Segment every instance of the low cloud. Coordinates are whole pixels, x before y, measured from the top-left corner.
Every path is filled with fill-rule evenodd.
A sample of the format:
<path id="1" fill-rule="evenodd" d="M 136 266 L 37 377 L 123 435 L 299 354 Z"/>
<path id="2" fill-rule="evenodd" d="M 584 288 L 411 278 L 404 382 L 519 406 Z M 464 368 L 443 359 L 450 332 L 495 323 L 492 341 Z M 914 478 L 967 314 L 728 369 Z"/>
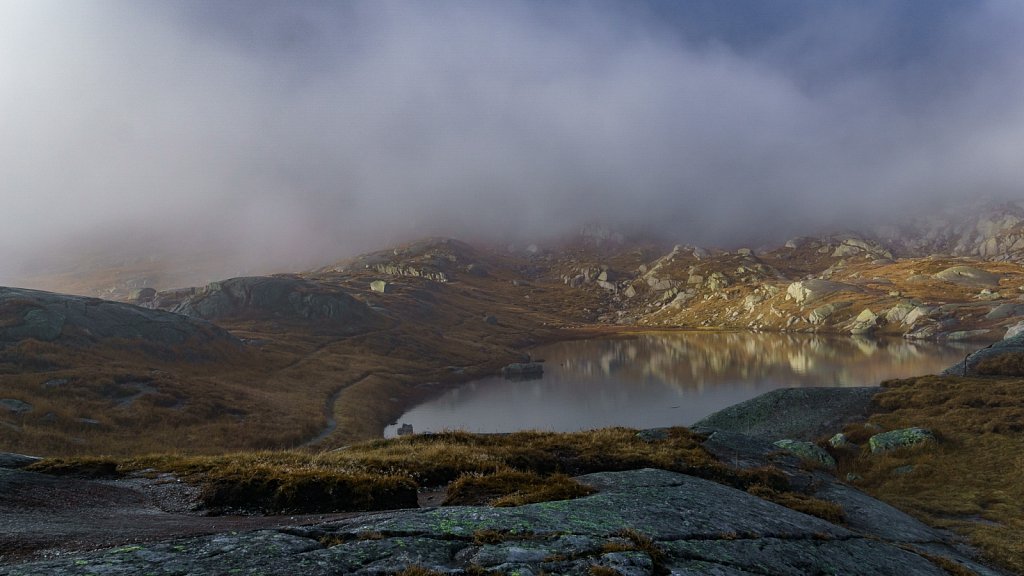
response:
<path id="1" fill-rule="evenodd" d="M 1024 108 L 1024 11 L 1017 2 L 773 2 L 770 13 L 763 2 L 430 2 L 75 2 L 12 0 L 0 4 L 0 202 L 0 274 L 45 253 L 72 252 L 86 237 L 142 249 L 218 250 L 246 264 L 294 269 L 430 233 L 511 241 L 554 235 L 593 221 L 658 232 L 680 241 L 724 245 L 775 239 L 817 228 L 847 226 L 983 195 L 1021 197 Z"/>

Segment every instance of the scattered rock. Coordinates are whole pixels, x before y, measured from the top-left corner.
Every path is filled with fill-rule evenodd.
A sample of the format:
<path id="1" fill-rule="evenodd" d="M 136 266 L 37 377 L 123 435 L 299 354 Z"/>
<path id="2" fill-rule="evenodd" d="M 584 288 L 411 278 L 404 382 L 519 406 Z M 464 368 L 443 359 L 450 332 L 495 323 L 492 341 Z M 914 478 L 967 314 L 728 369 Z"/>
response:
<path id="1" fill-rule="evenodd" d="M 857 445 L 849 441 L 848 437 L 842 433 L 837 433 L 828 440 L 830 446 L 834 448 L 840 449 L 845 448 L 856 447 Z"/>
<path id="2" fill-rule="evenodd" d="M 869 445 L 872 453 L 879 453 L 896 449 L 914 446 L 922 443 L 935 442 L 935 437 L 931 431 L 923 428 L 915 427 L 911 428 L 899 429 L 874 435 L 869 440 Z"/>
<path id="3" fill-rule="evenodd" d="M 486 324 L 491 325 L 497 325 L 498 323 L 498 319 L 493 315 L 485 315 L 483 319 Z"/>
<path id="4" fill-rule="evenodd" d="M 833 457 L 824 450 L 812 442 L 787 439 L 782 439 L 774 442 L 774 445 L 797 456 L 803 460 L 809 461 L 823 466 L 827 469 L 832 470 L 836 469 L 836 463 Z"/>
<path id="5" fill-rule="evenodd" d="M 372 291 L 380 293 L 386 293 L 388 290 L 388 282 L 381 280 L 375 280 L 370 283 L 370 287 Z"/>

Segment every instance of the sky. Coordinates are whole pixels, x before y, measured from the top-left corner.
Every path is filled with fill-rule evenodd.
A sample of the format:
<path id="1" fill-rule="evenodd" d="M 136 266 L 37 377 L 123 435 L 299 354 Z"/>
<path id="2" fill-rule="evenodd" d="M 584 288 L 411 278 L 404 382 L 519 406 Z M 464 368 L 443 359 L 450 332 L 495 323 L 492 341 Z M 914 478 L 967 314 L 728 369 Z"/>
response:
<path id="1" fill-rule="evenodd" d="M 784 238 L 821 226 L 852 226 L 981 196 L 1024 197 L 1024 3 L 1017 1 L 886 0 L 452 1 L 78 0 L 0 0 L 0 277 L 24 263 L 94 245 L 146 251 L 216 249 L 242 263 L 290 267 L 332 260 L 429 234 L 519 243 L 570 232 L 589 222 L 656 232 L 678 241 L 721 246 Z"/>

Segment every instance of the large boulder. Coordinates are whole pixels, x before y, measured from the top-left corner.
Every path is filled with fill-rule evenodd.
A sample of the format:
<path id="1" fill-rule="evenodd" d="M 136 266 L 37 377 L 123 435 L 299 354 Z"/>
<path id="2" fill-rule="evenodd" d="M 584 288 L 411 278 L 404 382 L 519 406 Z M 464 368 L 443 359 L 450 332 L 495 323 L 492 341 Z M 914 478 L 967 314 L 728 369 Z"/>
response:
<path id="1" fill-rule="evenodd" d="M 1000 275 L 976 268 L 968 266 L 955 266 L 946 269 L 934 275 L 935 278 L 961 286 L 973 288 L 998 288 L 999 285 Z"/>
<path id="2" fill-rule="evenodd" d="M 827 318 L 828 318 L 837 311 L 850 306 L 852 302 L 844 301 L 830 303 L 816 308 L 815 308 L 808 317 L 808 321 L 812 324 L 816 325 L 824 323 Z"/>
<path id="3" fill-rule="evenodd" d="M 880 453 L 903 448 L 934 442 L 935 438 L 934 434 L 929 430 L 917 427 L 894 430 L 877 434 L 873 436 L 869 439 L 869 445 L 872 453 Z"/>
<path id="4" fill-rule="evenodd" d="M 0 346 L 30 339 L 49 342 L 56 341 L 86 345 L 107 339 L 140 340 L 159 345 L 177 345 L 196 338 L 200 341 L 236 340 L 225 331 L 207 322 L 164 311 L 144 308 L 128 304 L 92 298 L 25 289 L 0 287 Z"/>
<path id="5" fill-rule="evenodd" d="M 338 288 L 319 284 L 301 278 L 281 276 L 264 277 L 240 277 L 213 283 L 180 302 L 173 310 L 177 313 L 208 320 L 217 320 L 229 318 L 287 318 L 330 321 L 354 330 L 358 330 L 375 321 L 377 316 L 367 305 Z"/>

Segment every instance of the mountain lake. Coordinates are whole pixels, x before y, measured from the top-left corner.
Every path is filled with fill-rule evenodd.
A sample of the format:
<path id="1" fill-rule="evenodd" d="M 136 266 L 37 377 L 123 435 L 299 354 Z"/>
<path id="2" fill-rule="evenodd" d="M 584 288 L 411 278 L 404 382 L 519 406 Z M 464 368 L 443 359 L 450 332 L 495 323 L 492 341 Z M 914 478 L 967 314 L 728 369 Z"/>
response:
<path id="1" fill-rule="evenodd" d="M 456 430 L 490 433 L 532 429 L 565 432 L 613 426 L 645 428 L 692 424 L 715 411 L 777 388 L 877 386 L 882 380 L 936 373 L 961 360 L 980 345 L 976 343 L 937 343 L 888 338 L 737 332 L 667 332 L 554 343 L 531 350 L 532 359 L 543 360 L 544 372 L 539 379 L 513 380 L 495 376 L 469 382 L 415 407 L 385 429 L 385 437 L 396 437 L 400 426 L 408 423 L 416 433 Z"/>

